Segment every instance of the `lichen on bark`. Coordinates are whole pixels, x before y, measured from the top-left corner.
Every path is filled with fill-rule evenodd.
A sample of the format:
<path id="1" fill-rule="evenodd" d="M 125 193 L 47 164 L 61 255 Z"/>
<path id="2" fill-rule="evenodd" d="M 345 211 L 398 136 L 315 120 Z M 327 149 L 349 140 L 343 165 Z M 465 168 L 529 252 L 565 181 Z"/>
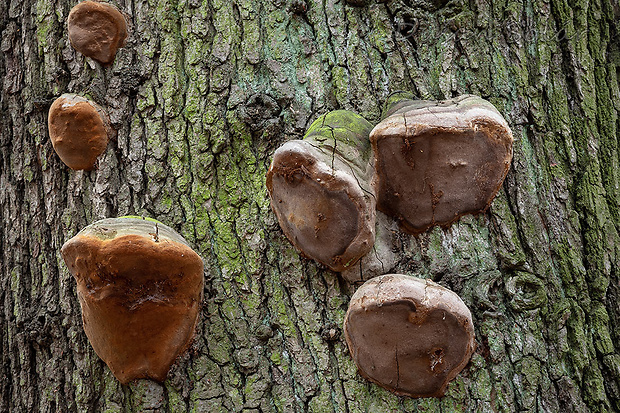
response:
<path id="1" fill-rule="evenodd" d="M 74 52 L 67 39 L 66 19 L 73 4 L 64 0 L 0 1 L 0 131 L 0 346 L 1 352 L 0 411 L 163 411 L 330 412 L 391 411 L 620 411 L 620 309 L 619 171 L 618 139 L 620 103 L 620 6 L 617 1 L 405 1 L 369 2 L 360 8 L 341 0 L 251 0 L 118 0 L 113 3 L 127 14 L 132 33 L 109 69 Z M 362 380 L 349 356 L 342 335 L 321 334 L 342 323 L 351 292 L 336 275 L 301 257 L 282 234 L 270 209 L 264 183 L 271 154 L 284 141 L 299 138 L 318 115 L 336 109 L 352 110 L 377 123 L 385 99 L 393 90 L 410 90 L 417 99 L 439 100 L 470 92 L 492 102 L 509 122 L 515 136 L 514 161 L 502 189 L 485 215 L 463 218 L 448 231 L 436 228 L 415 238 L 397 232 L 392 238 L 399 259 L 392 271 L 431 279 L 457 292 L 472 309 L 478 347 L 470 363 L 439 400 L 402 399 Z M 86 225 L 101 218 L 126 215 L 151 216 L 178 230 L 206 260 L 205 298 L 194 344 L 177 362 L 163 386 L 146 380 L 121 387 L 90 347 L 82 329 L 76 292 L 59 253 L 60 246 Z M 92 173 L 66 170 L 50 145 L 45 121 L 51 100 L 63 93 L 84 93 L 105 107 L 119 136 L 109 144 Z"/>

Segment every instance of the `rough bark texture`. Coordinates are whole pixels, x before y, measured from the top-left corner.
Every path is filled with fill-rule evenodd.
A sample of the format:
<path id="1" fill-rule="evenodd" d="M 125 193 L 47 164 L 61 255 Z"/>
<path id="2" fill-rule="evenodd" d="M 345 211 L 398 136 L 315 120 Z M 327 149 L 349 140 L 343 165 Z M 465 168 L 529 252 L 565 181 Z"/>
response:
<path id="1" fill-rule="evenodd" d="M 65 20 L 75 0 L 0 0 L 0 77 L 3 81 L 0 105 L 0 411 L 31 412 L 245 411 L 249 412 L 548 411 L 620 411 L 620 167 L 619 146 L 620 6 L 617 0 L 413 0 L 367 1 L 359 8 L 340 0 L 115 0 L 130 22 L 129 40 L 108 69 L 76 53 L 68 42 Z M 503 188 L 486 215 L 464 217 L 448 231 L 437 228 L 416 238 L 395 231 L 392 238 L 401 259 L 392 271 L 430 278 L 458 293 L 473 311 L 477 349 L 470 363 L 450 386 L 444 399 L 401 399 L 359 377 L 347 351 L 340 329 L 352 291 L 334 274 L 303 258 L 284 237 L 269 206 L 264 179 L 272 152 L 285 140 L 302 137 L 309 123 L 331 109 L 352 109 L 376 124 L 385 98 L 393 90 L 410 90 L 421 99 L 441 99 L 471 92 L 490 100 L 506 117 L 515 135 L 514 160 Z M 205 301 L 192 350 L 178 360 L 164 385 L 144 380 L 122 387 L 90 347 L 83 331 L 75 284 L 61 258 L 60 246 L 86 225 L 103 217 L 145 214 L 177 229 L 204 258 L 206 266 Z M 62 93 L 83 93 L 107 109 L 117 133 L 93 172 L 70 171 L 54 153 L 45 124 L 49 104 Z"/>

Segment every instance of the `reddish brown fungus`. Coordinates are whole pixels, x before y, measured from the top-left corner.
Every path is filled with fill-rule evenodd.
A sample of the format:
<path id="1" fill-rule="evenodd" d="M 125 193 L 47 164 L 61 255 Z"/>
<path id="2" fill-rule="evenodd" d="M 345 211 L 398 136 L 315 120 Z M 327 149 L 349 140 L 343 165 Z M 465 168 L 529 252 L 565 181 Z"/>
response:
<path id="1" fill-rule="evenodd" d="M 88 226 L 64 244 L 61 251 L 64 259 L 77 284 L 78 297 L 81 305 L 84 329 L 94 350 L 109 367 L 117 379 L 124 384 L 138 378 L 149 378 L 160 382 L 164 381 L 171 365 L 188 346 L 194 334 L 203 290 L 203 262 L 182 237 L 169 227 L 155 221 L 128 217 L 112 219 L 104 219 Z"/>
<path id="2" fill-rule="evenodd" d="M 127 34 L 126 20 L 118 9 L 110 4 L 97 1 L 83 1 L 72 8 L 68 18 L 68 30 L 70 42 L 75 49 L 84 55 L 100 62 L 105 65 L 111 64 L 116 56 L 117 50 L 125 45 Z"/>
<path id="3" fill-rule="evenodd" d="M 267 185 L 272 207 L 285 234 L 293 244 L 307 256 L 324 264 L 335 271 L 342 271 L 351 266 L 370 250 L 374 242 L 375 208 L 374 196 L 368 183 L 370 151 L 368 136 L 371 126 L 363 117 L 347 111 L 334 111 L 322 116 L 311 125 L 303 141 L 295 140 L 287 142 L 275 152 L 273 162 L 267 174 Z"/>
<path id="4" fill-rule="evenodd" d="M 71 94 L 64 94 L 53 102 L 49 110 L 48 121 L 49 134 L 54 148 L 61 160 L 69 167 L 76 170 L 93 170 L 97 157 L 105 151 L 109 138 L 108 134 L 109 128 L 107 117 L 102 109 L 94 103 L 80 96 Z"/>
<path id="5" fill-rule="evenodd" d="M 460 298 L 453 292 L 431 281 L 404 275 L 391 274 L 377 277 L 365 283 L 352 297 L 344 323 L 344 333 L 351 354 L 362 376 L 399 395 L 414 397 L 442 397 L 448 384 L 468 363 L 474 348 L 474 330 L 470 311 Z"/>
<path id="6" fill-rule="evenodd" d="M 508 171 L 512 156 L 513 137 L 509 126 L 493 105 L 479 97 L 469 95 L 442 102 L 420 101 L 409 100 L 397 102 L 387 111 L 388 116 L 374 128 L 370 135 L 375 157 L 376 174 L 373 182 L 377 195 L 377 209 L 399 220 L 402 229 L 413 234 L 419 234 L 434 225 L 448 226 L 462 215 L 479 213 L 486 211 L 501 185 Z"/>

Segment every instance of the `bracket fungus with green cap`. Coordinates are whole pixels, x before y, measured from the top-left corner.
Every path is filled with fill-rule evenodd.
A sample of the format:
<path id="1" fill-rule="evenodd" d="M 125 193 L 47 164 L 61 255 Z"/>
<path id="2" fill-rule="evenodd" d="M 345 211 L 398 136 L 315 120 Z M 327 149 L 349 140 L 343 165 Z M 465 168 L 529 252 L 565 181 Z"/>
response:
<path id="1" fill-rule="evenodd" d="M 53 147 L 60 158 L 66 165 L 75 170 L 90 170 L 94 168 L 97 159 L 105 150 L 109 140 L 109 136 L 112 132 L 108 118 L 103 109 L 95 103 L 83 97 L 73 94 L 63 94 L 52 103 L 48 116 L 48 128 Z"/>
<path id="2" fill-rule="evenodd" d="M 359 288 L 352 297 L 344 322 L 344 333 L 351 355 L 357 366 L 361 375 L 396 394 L 417 398 L 424 397 L 442 397 L 449 383 L 468 363 L 474 349 L 474 330 L 470 311 L 457 294 L 431 281 L 401 274 L 388 274 L 371 279 Z"/>
<path id="3" fill-rule="evenodd" d="M 203 291 L 203 262 L 199 255 L 191 249 L 185 239 L 169 227 L 154 220 L 131 217 L 122 217 L 101 220 L 89 225 L 63 245 L 61 252 L 69 270 L 76 280 L 78 296 L 81 305 L 84 330 L 94 350 L 109 367 L 116 378 L 124 384 L 138 378 L 149 378 L 160 382 L 164 381 L 171 366 L 175 360 L 189 345 L 194 334 Z"/>
<path id="4" fill-rule="evenodd" d="M 373 247 L 375 232 L 375 198 L 369 183 L 372 172 L 370 162 L 371 150 L 368 138 L 372 125 L 361 116 L 349 111 L 337 110 L 321 116 L 311 124 L 303 140 L 291 140 L 277 149 L 267 175 L 266 182 L 273 210 L 285 235 L 306 256 L 322 263 L 334 271 L 340 272 L 350 267 Z"/>
<path id="5" fill-rule="evenodd" d="M 377 196 L 377 209 L 397 219 L 403 230 L 416 235 L 435 225 L 448 226 L 463 215 L 480 213 L 486 211 L 500 188 L 508 171 L 512 157 L 513 135 L 506 121 L 492 104 L 477 96 L 466 95 L 440 102 L 431 101 L 392 100 L 385 119 L 376 126 L 369 135 L 373 149 L 376 173 L 373 183 Z"/>
<path id="6" fill-rule="evenodd" d="M 70 10 L 67 23 L 68 27 L 69 39 L 73 47 L 82 54 L 95 60 L 105 65 L 111 64 L 114 60 L 118 49 L 124 46 L 127 38 L 127 23 L 122 13 L 114 6 L 109 3 L 89 0 L 79 3 Z"/>

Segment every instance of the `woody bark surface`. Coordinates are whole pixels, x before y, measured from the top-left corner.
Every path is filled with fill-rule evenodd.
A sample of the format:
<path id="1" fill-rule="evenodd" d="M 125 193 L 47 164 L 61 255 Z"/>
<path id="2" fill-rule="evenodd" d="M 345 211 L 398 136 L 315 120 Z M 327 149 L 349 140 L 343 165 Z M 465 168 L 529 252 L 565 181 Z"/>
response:
<path id="1" fill-rule="evenodd" d="M 108 68 L 79 54 L 68 43 L 66 20 L 73 3 L 63 0 L 0 0 L 0 356 L 0 412 L 108 412 L 178 411 L 313 412 L 508 411 L 620 411 L 620 165 L 619 148 L 620 5 L 617 0 L 449 1 L 367 1 L 357 7 L 342 1 L 258 0 L 116 1 L 130 23 L 127 44 Z M 269 205 L 264 178 L 274 150 L 288 139 L 301 139 L 312 120 L 333 109 L 354 110 L 376 125 L 386 97 L 394 90 L 412 91 L 416 99 L 440 100 L 471 92 L 493 102 L 514 131 L 514 159 L 503 186 L 486 214 L 463 217 L 447 231 L 437 227 L 416 237 L 396 231 L 392 238 L 399 260 L 389 272 L 429 278 L 457 293 L 472 311 L 477 347 L 468 366 L 451 382 L 443 399 L 401 399 L 359 376 L 347 350 L 341 327 L 354 287 L 348 287 L 338 275 L 301 256 L 284 236 Z M 60 255 L 60 247 L 83 227 L 101 218 L 144 214 L 176 229 L 205 260 L 205 292 L 194 344 L 173 367 L 164 385 L 143 379 L 122 387 L 90 347 L 83 329 L 75 284 Z M 47 114 L 52 101 L 63 93 L 79 93 L 105 108 L 117 133 L 91 172 L 69 170 L 55 154 L 47 131 Z"/>

